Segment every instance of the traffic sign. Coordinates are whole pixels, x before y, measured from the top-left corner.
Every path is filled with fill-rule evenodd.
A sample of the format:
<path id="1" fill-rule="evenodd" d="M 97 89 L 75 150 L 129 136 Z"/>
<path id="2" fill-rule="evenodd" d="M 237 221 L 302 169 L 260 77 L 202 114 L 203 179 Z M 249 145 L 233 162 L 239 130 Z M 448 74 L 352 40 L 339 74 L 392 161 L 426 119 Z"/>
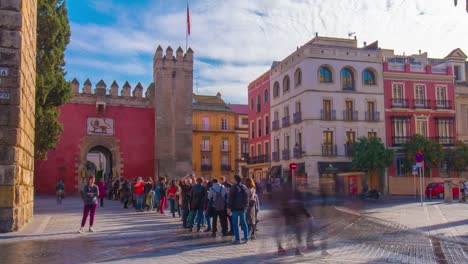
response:
<path id="1" fill-rule="evenodd" d="M 423 168 L 424 166 L 424 162 L 417 162 L 416 165 L 417 168 Z"/>
<path id="2" fill-rule="evenodd" d="M 295 163 L 290 163 L 290 166 L 289 166 L 291 170 L 295 170 L 297 168 L 297 164 Z"/>
<path id="3" fill-rule="evenodd" d="M 417 165 L 413 165 L 412 168 L 412 173 L 413 175 L 417 175 L 418 173 L 418 169 Z"/>
<path id="4" fill-rule="evenodd" d="M 424 160 L 424 156 L 421 152 L 417 152 L 415 158 L 417 163 L 422 163 Z"/>

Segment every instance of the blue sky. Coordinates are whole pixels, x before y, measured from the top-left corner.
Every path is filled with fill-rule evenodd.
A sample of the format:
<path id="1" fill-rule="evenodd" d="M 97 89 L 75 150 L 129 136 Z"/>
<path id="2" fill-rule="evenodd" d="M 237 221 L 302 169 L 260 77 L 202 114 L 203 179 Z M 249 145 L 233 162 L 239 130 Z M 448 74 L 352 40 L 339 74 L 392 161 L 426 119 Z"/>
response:
<path id="1" fill-rule="evenodd" d="M 214 95 L 219 91 L 229 103 L 247 103 L 247 84 L 266 71 L 274 60 L 280 60 L 313 37 L 317 31 L 321 36 L 346 37 L 348 32 L 355 32 L 361 46 L 365 40 L 369 43 L 378 40 L 381 47 L 393 49 L 398 53 L 417 53 L 419 49 L 428 52 L 430 57 L 443 57 L 456 48 L 461 48 L 468 54 L 468 15 L 463 4 L 455 8 L 452 0 L 237 0 L 191 0 L 191 32 L 190 45 L 195 52 L 194 92 Z M 66 53 L 66 69 L 70 80 L 76 77 L 82 84 L 88 77 L 94 85 L 102 78 L 109 86 L 114 79 L 122 86 L 127 79 L 133 87 L 140 81 L 146 88 L 152 81 L 152 57 L 157 46 L 161 45 L 164 49 L 170 44 L 174 50 L 179 46 L 185 48 L 186 14 L 186 0 L 69 0 L 67 3 L 72 32 L 71 40 Z"/>

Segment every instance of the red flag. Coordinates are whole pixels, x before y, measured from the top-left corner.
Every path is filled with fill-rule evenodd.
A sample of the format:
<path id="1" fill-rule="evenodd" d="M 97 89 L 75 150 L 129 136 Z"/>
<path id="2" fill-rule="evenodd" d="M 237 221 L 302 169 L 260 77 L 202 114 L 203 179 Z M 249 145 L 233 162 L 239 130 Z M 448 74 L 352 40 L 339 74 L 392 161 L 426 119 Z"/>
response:
<path id="1" fill-rule="evenodd" d="M 190 15 L 188 2 L 187 4 L 187 34 L 190 35 Z"/>

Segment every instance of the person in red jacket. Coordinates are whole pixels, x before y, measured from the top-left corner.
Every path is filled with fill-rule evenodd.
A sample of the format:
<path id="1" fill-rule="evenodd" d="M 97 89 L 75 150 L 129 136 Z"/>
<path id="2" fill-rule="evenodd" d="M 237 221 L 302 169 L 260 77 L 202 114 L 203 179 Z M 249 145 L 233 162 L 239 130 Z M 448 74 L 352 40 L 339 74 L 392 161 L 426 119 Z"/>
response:
<path id="1" fill-rule="evenodd" d="M 134 185 L 134 191 L 136 196 L 137 202 L 136 210 L 137 210 L 141 211 L 143 207 L 144 189 L 144 186 L 145 184 L 142 179 L 141 177 L 138 177 L 136 182 Z"/>
<path id="2" fill-rule="evenodd" d="M 99 194 L 98 198 L 100 199 L 100 206 L 102 207 L 104 206 L 103 201 L 104 201 L 104 197 L 106 197 L 107 189 L 106 185 L 103 178 L 102 177 L 99 181 L 99 183 L 97 185 L 99 189 Z"/>

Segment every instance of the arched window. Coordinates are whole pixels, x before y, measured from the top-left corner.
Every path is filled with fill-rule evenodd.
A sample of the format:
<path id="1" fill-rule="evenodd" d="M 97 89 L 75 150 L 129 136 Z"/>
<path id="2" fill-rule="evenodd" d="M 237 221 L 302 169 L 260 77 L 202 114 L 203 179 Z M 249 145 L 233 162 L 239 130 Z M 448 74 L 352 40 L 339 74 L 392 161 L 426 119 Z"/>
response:
<path id="1" fill-rule="evenodd" d="M 267 102 L 268 100 L 269 95 L 269 91 L 267 90 L 265 90 L 264 93 L 264 102 Z"/>
<path id="2" fill-rule="evenodd" d="M 301 86 L 302 80 L 302 72 L 300 68 L 298 68 L 295 73 L 294 77 L 295 81 L 295 87 L 299 86 L 300 84 Z"/>
<path id="3" fill-rule="evenodd" d="M 290 79 L 288 75 L 286 75 L 283 80 L 283 93 L 285 93 L 289 91 L 290 89 Z"/>
<path id="4" fill-rule="evenodd" d="M 261 96 L 259 93 L 257 96 L 257 112 L 260 112 L 261 110 Z"/>
<path id="5" fill-rule="evenodd" d="M 321 66 L 319 72 L 319 76 L 320 82 L 323 82 L 328 83 L 332 82 L 332 73 L 330 69 L 326 66 Z"/>
<path id="6" fill-rule="evenodd" d="M 341 76 L 342 86 L 343 89 L 354 90 L 354 78 L 352 70 L 349 68 L 343 68 L 341 72 Z"/>
<path id="7" fill-rule="evenodd" d="M 375 85 L 376 83 L 375 75 L 373 71 L 369 69 L 365 69 L 363 73 L 363 80 L 364 84 L 369 85 Z"/>
<path id="8" fill-rule="evenodd" d="M 280 90 L 279 83 L 277 82 L 275 82 L 273 89 L 273 97 L 278 97 L 279 95 Z"/>

